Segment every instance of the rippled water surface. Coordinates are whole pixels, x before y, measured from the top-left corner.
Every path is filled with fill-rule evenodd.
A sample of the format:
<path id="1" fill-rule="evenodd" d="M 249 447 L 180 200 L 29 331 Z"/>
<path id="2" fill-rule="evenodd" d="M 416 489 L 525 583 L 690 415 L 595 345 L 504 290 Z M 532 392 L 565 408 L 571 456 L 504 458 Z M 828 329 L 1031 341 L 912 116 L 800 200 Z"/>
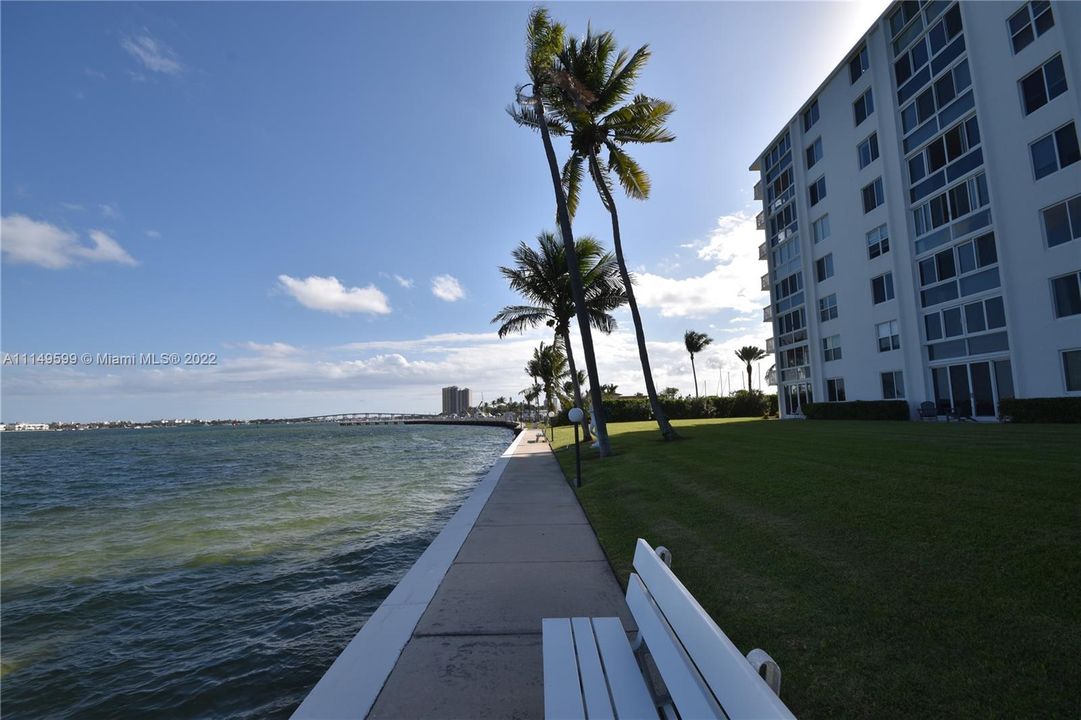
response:
<path id="1" fill-rule="evenodd" d="M 350 427 L 294 425 L 3 434 L 2 443 L 2 712 L 5 718 L 54 716 L 101 717 L 207 717 L 255 718 L 287 716 L 432 539 L 511 440 L 510 431 L 496 428 L 429 426 Z"/>

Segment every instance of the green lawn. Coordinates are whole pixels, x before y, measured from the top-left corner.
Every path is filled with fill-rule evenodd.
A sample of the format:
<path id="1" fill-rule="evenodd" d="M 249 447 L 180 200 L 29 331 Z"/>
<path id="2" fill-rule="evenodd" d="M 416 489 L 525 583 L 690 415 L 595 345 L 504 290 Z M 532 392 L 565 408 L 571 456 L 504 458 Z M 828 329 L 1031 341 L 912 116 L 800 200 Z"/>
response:
<path id="1" fill-rule="evenodd" d="M 664 444 L 652 422 L 610 425 L 615 456 L 600 462 L 587 450 L 579 497 L 622 584 L 626 582 L 637 537 L 673 550 L 673 570 L 743 652 L 761 646 L 778 661 L 784 674 L 782 698 L 800 718 L 961 717 L 1081 717 L 1081 467 L 1081 426 L 879 422 L 675 421 L 685 440 Z M 575 471 L 571 429 L 560 428 L 556 436 L 557 456 L 570 479 Z"/>

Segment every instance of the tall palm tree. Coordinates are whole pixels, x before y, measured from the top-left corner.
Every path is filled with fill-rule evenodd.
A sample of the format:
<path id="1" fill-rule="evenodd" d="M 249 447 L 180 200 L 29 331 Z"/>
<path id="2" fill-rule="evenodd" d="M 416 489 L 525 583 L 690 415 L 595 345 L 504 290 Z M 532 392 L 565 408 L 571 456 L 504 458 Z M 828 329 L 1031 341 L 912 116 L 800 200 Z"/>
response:
<path id="1" fill-rule="evenodd" d="M 737 358 L 746 363 L 747 378 L 748 380 L 747 388 L 750 392 L 752 385 L 752 362 L 756 362 L 765 358 L 766 354 L 764 350 L 755 346 L 744 346 L 734 353 Z"/>
<path id="2" fill-rule="evenodd" d="M 555 81 L 559 90 L 554 105 L 559 121 L 570 128 L 572 154 L 563 169 L 562 178 L 566 188 L 569 211 L 572 217 L 578 205 L 583 164 L 587 166 L 602 203 L 610 216 L 616 257 L 627 292 L 647 394 L 656 420 L 666 441 L 678 437 L 659 402 L 652 375 L 642 323 L 623 252 L 617 208 L 612 193 L 612 173 L 630 198 L 645 200 L 650 192 L 650 178 L 623 147 L 628 144 L 668 143 L 676 138 L 664 125 L 675 108 L 670 103 L 638 94 L 623 105 L 650 56 L 647 44 L 632 53 L 619 49 L 611 32 L 596 34 L 589 28 L 584 39 L 570 38 L 559 56 L 559 66 Z M 599 157 L 602 150 L 607 151 L 607 164 L 602 163 Z"/>
<path id="3" fill-rule="evenodd" d="M 562 401 L 562 379 L 567 376 L 568 370 L 566 357 L 559 345 L 555 343 L 548 345 L 542 342 L 534 351 L 531 359 L 527 365 L 527 371 L 533 371 L 543 390 L 545 397 L 545 411 L 554 409 L 555 401 Z"/>
<path id="4" fill-rule="evenodd" d="M 714 341 L 707 334 L 691 330 L 686 330 L 684 338 L 685 346 L 690 355 L 692 366 L 692 372 L 694 380 L 696 399 L 698 396 L 698 389 L 695 365 L 694 360 L 695 354 L 699 353 Z"/>
<path id="5" fill-rule="evenodd" d="M 523 242 L 513 251 L 514 267 L 500 267 L 501 272 L 514 290 L 525 297 L 529 304 L 504 307 L 491 321 L 500 324 L 498 333 L 501 338 L 513 332 L 520 332 L 543 323 L 554 329 L 556 343 L 560 343 L 567 358 L 574 386 L 573 395 L 577 406 L 583 407 L 580 383 L 573 381 L 578 375 L 570 338 L 570 326 L 575 310 L 563 244 L 551 232 L 542 232 L 537 236 L 538 248 L 534 248 Z M 592 326 L 605 334 L 611 333 L 616 327 L 616 321 L 609 313 L 627 302 L 614 258 L 592 237 L 584 236 L 576 240 L 576 254 L 583 283 L 587 313 Z"/>
<path id="6" fill-rule="evenodd" d="M 530 13 L 527 25 L 527 68 L 530 84 L 517 87 L 515 91 L 521 105 L 508 107 L 507 111 L 518 124 L 539 129 L 551 177 L 556 203 L 557 219 L 566 254 L 568 270 L 592 397 L 592 403 L 599 455 L 603 458 L 612 453 L 607 431 L 590 325 L 585 304 L 584 289 L 577 260 L 567 201 L 549 131 L 549 116 L 545 106 L 546 99 L 556 93 L 553 83 L 555 63 L 564 45 L 565 28 L 560 24 L 551 22 L 547 10 L 543 8 L 534 8 Z M 566 129 L 553 120 L 557 131 L 565 135 Z M 532 86 L 532 96 L 527 97 L 524 93 L 527 86 Z"/>

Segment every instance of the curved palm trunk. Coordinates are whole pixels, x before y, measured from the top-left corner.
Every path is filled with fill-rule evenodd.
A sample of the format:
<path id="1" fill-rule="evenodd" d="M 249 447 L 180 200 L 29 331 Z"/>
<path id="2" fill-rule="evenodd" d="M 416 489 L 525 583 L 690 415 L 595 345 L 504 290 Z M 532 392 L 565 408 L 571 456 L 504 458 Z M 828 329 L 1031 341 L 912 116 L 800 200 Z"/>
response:
<path id="1" fill-rule="evenodd" d="M 699 396 L 696 374 L 694 359 L 694 354 L 691 352 L 690 357 L 692 364 L 692 375 L 693 375 L 696 394 L 696 398 L 700 397 Z"/>
<path id="2" fill-rule="evenodd" d="M 750 362 L 747 362 L 747 389 L 749 393 L 752 388 L 752 367 Z"/>
<path id="3" fill-rule="evenodd" d="M 584 410 L 582 399 L 581 389 L 578 380 L 578 374 L 571 345 L 569 331 L 568 329 L 563 329 L 560 336 L 564 345 L 572 379 L 572 384 L 574 393 L 575 405 Z M 583 439 L 587 442 L 591 441 L 592 437 L 589 428 L 589 422 L 583 423 Z"/>
<path id="4" fill-rule="evenodd" d="M 604 203 L 611 217 L 615 253 L 621 277 L 624 284 L 635 330 L 639 354 L 647 393 L 654 416 L 665 440 L 673 440 L 679 437 L 671 425 L 659 401 L 653 379 L 640 315 L 623 254 L 616 207 L 613 199 L 603 181 L 595 150 L 591 150 L 589 160 L 593 177 L 604 199 Z"/>
<path id="5" fill-rule="evenodd" d="M 589 380 L 599 454 L 602 458 L 611 455 L 611 447 L 607 431 L 589 319 L 586 309 L 584 290 L 565 195 L 563 190 L 559 168 L 544 115 L 544 106 L 538 90 L 534 104 L 541 119 L 539 126 L 551 175 L 557 207 L 557 216 L 564 245 L 572 292 Z"/>

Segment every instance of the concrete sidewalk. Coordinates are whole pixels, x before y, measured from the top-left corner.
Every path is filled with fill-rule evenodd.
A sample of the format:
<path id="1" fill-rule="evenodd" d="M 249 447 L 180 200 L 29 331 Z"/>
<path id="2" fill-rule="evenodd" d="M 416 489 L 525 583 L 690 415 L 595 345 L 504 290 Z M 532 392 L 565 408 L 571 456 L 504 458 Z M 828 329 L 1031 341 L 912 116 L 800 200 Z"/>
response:
<path id="1" fill-rule="evenodd" d="M 549 448 L 538 433 L 538 442 L 520 442 L 493 492 L 408 641 L 369 714 L 368 718 L 542 718 L 543 714 L 541 623 L 543 617 L 620 616 L 628 632 L 635 629 L 620 589 L 579 504 Z"/>

